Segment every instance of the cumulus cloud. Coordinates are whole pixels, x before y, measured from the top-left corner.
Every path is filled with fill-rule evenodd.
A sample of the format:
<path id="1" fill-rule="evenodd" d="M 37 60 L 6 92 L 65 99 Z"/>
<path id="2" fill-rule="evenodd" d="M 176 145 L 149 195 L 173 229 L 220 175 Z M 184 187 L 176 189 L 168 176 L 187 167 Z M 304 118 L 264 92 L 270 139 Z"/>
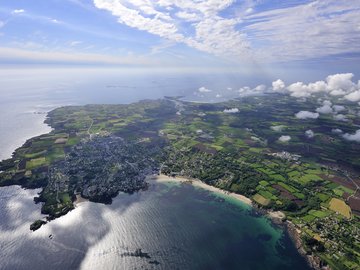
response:
<path id="1" fill-rule="evenodd" d="M 305 136 L 308 138 L 313 138 L 315 135 L 313 131 L 312 130 L 309 130 L 305 131 Z"/>
<path id="2" fill-rule="evenodd" d="M 360 101 L 360 89 L 356 91 L 355 91 L 344 96 L 344 98 L 348 100 L 353 102 L 357 102 Z"/>
<path id="3" fill-rule="evenodd" d="M 316 113 L 308 111 L 301 111 L 295 114 L 295 116 L 296 118 L 301 119 L 317 119 L 319 117 L 319 113 Z"/>
<path id="4" fill-rule="evenodd" d="M 334 105 L 333 108 L 336 113 L 346 110 L 346 108 L 344 106 L 340 105 Z"/>
<path id="5" fill-rule="evenodd" d="M 278 125 L 276 126 L 271 126 L 270 128 L 273 130 L 277 132 L 280 132 L 284 130 L 285 126 L 283 125 Z"/>
<path id="6" fill-rule="evenodd" d="M 311 95 L 311 93 L 309 93 L 307 85 L 301 82 L 297 82 L 288 86 L 287 89 L 291 94 L 291 96 L 296 97 L 310 97 Z"/>
<path id="7" fill-rule="evenodd" d="M 257 86 L 253 89 L 253 90 L 257 92 L 262 92 L 266 90 L 266 85 L 262 84 Z"/>
<path id="8" fill-rule="evenodd" d="M 217 98 L 221 98 L 223 96 L 220 94 L 216 94 L 215 98 L 216 97 Z"/>
<path id="9" fill-rule="evenodd" d="M 333 110 L 331 106 L 331 101 L 330 104 L 327 102 L 325 104 L 325 101 L 323 106 L 316 109 L 316 112 L 323 114 L 329 114 L 333 113 Z"/>
<path id="10" fill-rule="evenodd" d="M 222 112 L 227 113 L 238 113 L 239 111 L 239 109 L 237 108 L 232 108 L 230 109 L 224 109 L 224 111 Z"/>
<path id="11" fill-rule="evenodd" d="M 275 91 L 280 91 L 284 90 L 285 86 L 285 83 L 280 79 L 277 80 L 272 82 L 272 89 Z"/>
<path id="12" fill-rule="evenodd" d="M 323 106 L 324 105 L 332 106 L 332 102 L 328 100 L 324 100 L 323 102 Z"/>
<path id="13" fill-rule="evenodd" d="M 345 99 L 355 102 L 360 101 L 360 81 L 357 84 L 352 81 L 354 74 L 350 73 L 344 73 L 342 74 L 336 74 L 330 75 L 323 81 L 319 81 L 312 83 L 307 84 L 303 82 L 299 82 L 293 83 L 288 86 L 285 86 L 284 82 L 280 79 L 272 83 L 272 90 L 279 92 L 288 92 L 291 96 L 299 98 L 306 98 L 311 96 L 316 93 L 324 93 L 329 94 L 333 96 L 344 96 Z M 319 110 L 327 111 L 329 113 L 329 107 L 327 106 Z M 331 106 L 331 104 L 328 105 Z"/>
<path id="14" fill-rule="evenodd" d="M 281 135 L 283 136 L 280 136 L 278 140 L 281 142 L 287 142 L 291 140 L 291 136 L 285 135 Z"/>
<path id="15" fill-rule="evenodd" d="M 291 96 L 298 97 L 308 97 L 312 95 L 313 93 L 322 92 L 326 91 L 327 87 L 326 83 L 323 81 L 318 81 L 314 83 L 305 84 L 302 82 L 297 82 L 292 84 L 287 87 L 287 90 L 290 92 Z"/>
<path id="16" fill-rule="evenodd" d="M 213 91 L 204 87 L 201 87 L 197 90 L 201 93 L 208 93 Z"/>
<path id="17" fill-rule="evenodd" d="M 337 90 L 343 90 L 344 92 L 348 92 L 352 90 L 354 90 L 355 85 L 352 81 L 352 79 L 354 76 L 354 74 L 350 73 L 342 73 L 344 74 L 339 74 L 329 75 L 326 79 L 327 83 L 327 87 L 330 91 Z"/>
<path id="18" fill-rule="evenodd" d="M 331 132 L 336 134 L 340 134 L 344 132 L 340 129 L 336 128 L 337 129 L 332 129 Z"/>
<path id="19" fill-rule="evenodd" d="M 344 121 L 344 122 L 348 121 L 348 120 L 345 115 L 341 114 L 336 114 L 338 115 L 334 115 L 333 118 L 336 120 L 340 121 Z"/>
<path id="20" fill-rule="evenodd" d="M 358 130 L 353 134 L 345 133 L 343 136 L 343 138 L 347 140 L 352 141 L 360 142 L 360 129 Z"/>

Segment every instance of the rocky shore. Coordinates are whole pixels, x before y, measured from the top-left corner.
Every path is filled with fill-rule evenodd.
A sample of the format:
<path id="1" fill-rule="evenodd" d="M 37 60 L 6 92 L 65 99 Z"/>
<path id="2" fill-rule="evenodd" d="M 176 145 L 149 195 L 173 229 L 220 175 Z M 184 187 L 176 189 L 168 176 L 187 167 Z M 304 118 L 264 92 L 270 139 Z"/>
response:
<path id="1" fill-rule="evenodd" d="M 304 248 L 301 238 L 301 231 L 298 229 L 296 227 L 292 222 L 288 221 L 287 220 L 284 224 L 285 228 L 286 228 L 288 233 L 299 253 L 306 259 L 308 263 L 313 269 L 320 270 L 331 270 L 330 266 L 325 266 L 320 258 L 312 254 L 308 254 Z"/>

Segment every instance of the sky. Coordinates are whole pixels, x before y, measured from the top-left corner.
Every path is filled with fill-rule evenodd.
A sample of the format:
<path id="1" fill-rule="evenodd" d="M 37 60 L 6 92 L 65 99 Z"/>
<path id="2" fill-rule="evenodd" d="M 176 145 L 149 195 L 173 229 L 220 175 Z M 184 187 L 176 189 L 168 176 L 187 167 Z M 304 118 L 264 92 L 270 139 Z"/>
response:
<path id="1" fill-rule="evenodd" d="M 133 67 L 170 67 L 228 69 L 235 69 L 250 73 L 255 70 L 280 70 L 285 74 L 287 70 L 307 72 L 318 71 L 323 78 L 326 74 L 351 72 L 356 75 L 360 74 L 360 0 L 321 0 L 317 1 L 299 0 L 286 1 L 280 0 L 154 0 L 0 0 L 0 65 L 95 65 Z"/>

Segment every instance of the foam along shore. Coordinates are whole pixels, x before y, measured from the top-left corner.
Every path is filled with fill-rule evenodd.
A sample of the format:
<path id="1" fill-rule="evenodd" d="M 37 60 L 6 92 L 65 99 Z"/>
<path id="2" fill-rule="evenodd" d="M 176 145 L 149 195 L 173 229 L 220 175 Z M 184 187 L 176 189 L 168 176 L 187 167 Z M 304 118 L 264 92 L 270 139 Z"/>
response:
<path id="1" fill-rule="evenodd" d="M 170 177 L 166 175 L 162 174 L 154 176 L 150 178 L 158 182 L 171 182 L 188 183 L 193 185 L 193 186 L 202 188 L 208 190 L 212 192 L 225 194 L 225 195 L 240 201 L 248 205 L 252 206 L 252 200 L 242 195 L 226 191 L 216 187 L 207 184 L 197 179 L 193 179 L 182 177 Z"/>

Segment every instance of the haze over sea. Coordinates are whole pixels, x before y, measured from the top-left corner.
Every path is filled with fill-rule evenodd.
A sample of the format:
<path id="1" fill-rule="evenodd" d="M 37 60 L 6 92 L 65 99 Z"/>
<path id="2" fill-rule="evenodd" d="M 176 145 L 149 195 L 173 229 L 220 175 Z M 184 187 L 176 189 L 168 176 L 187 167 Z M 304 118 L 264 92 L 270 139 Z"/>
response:
<path id="1" fill-rule="evenodd" d="M 39 190 L 24 190 L 19 187 L 0 187 L 0 269 L 50 269 L 72 269 L 76 268 L 89 269 L 294 269 L 307 269 L 304 259 L 299 255 L 285 232 L 271 223 L 267 218 L 258 215 L 250 207 L 221 195 L 187 185 L 165 184 L 156 183 L 152 181 L 149 190 L 130 195 L 120 194 L 111 205 L 106 205 L 84 202 L 68 214 L 47 224 L 34 233 L 28 229 L 31 222 L 41 217 L 40 206 L 33 203 L 33 198 Z M 16 69 L 0 73 L 0 159 L 8 158 L 14 149 L 24 143 L 26 139 L 50 131 L 50 128 L 43 124 L 47 112 L 56 107 L 66 105 L 79 105 L 93 103 L 128 103 L 150 98 L 160 98 L 166 95 L 181 95 L 191 99 L 206 101 L 217 101 L 216 94 L 226 98 L 226 89 L 239 87 L 251 83 L 251 78 L 246 80 L 231 74 L 223 75 L 183 74 L 155 71 L 151 74 L 147 73 L 113 70 L 78 69 L 70 70 L 22 70 Z M 215 90 L 210 94 L 202 97 L 194 95 L 194 91 L 202 87 L 207 87 Z M 146 253 L 143 257 L 135 256 L 137 248 Z"/>

